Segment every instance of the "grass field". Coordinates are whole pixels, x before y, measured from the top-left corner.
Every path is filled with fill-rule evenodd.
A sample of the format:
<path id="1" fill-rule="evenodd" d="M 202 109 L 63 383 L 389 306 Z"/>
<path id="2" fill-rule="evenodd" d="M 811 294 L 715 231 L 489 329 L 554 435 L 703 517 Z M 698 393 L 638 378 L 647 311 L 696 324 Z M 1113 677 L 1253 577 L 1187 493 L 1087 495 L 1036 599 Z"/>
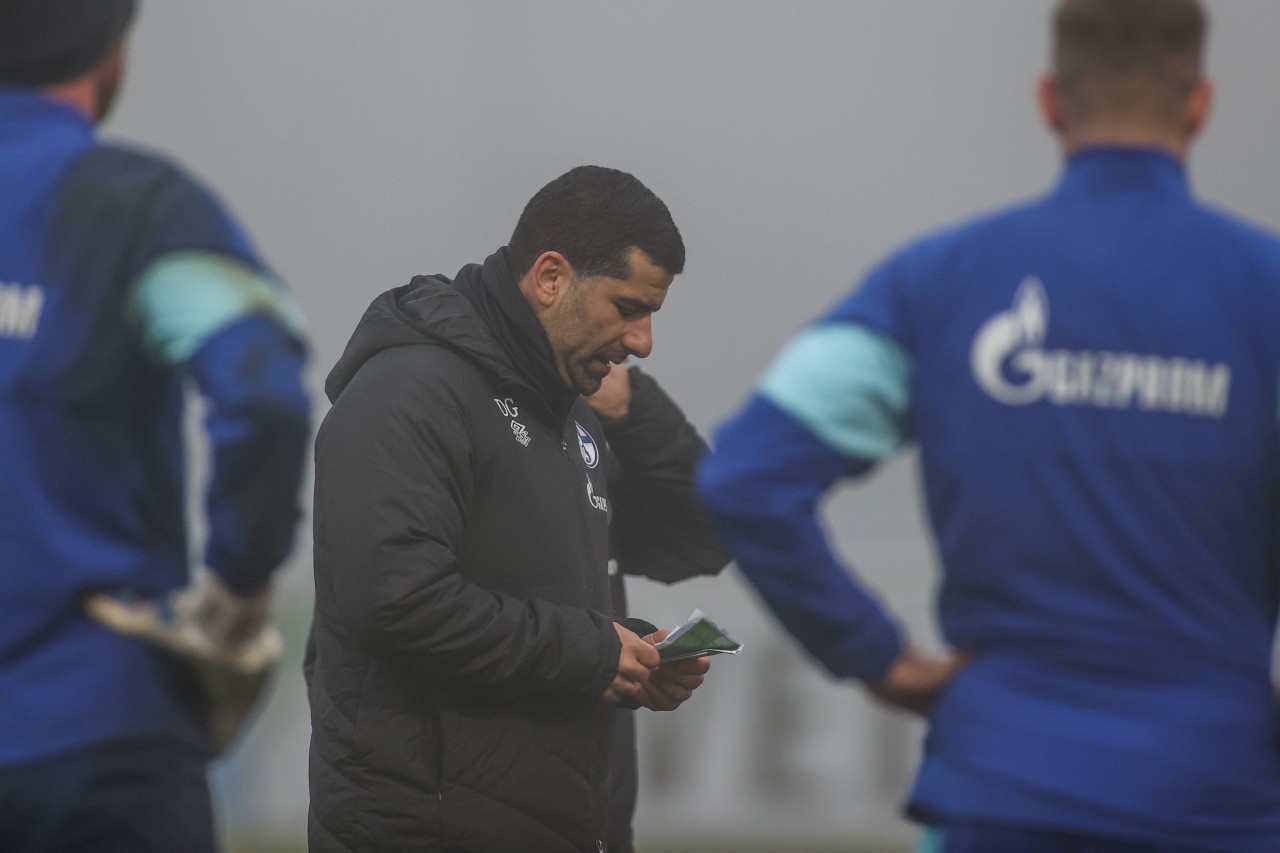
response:
<path id="1" fill-rule="evenodd" d="M 717 839 L 704 839 L 681 841 L 665 839 L 641 839 L 637 844 L 637 853 L 912 853 L 910 847 L 861 842 L 854 840 L 842 843 L 763 843 L 751 840 Z M 226 848 L 226 853 L 306 853 L 306 844 L 299 841 L 256 839 L 237 842 L 233 839 Z"/>
<path id="2" fill-rule="evenodd" d="M 766 844 L 756 841 L 707 840 L 691 842 L 654 841 L 637 844 L 637 853 L 912 853 L 911 848 L 907 847 L 858 842 L 853 840 L 843 843 L 796 844 L 775 842 Z"/>

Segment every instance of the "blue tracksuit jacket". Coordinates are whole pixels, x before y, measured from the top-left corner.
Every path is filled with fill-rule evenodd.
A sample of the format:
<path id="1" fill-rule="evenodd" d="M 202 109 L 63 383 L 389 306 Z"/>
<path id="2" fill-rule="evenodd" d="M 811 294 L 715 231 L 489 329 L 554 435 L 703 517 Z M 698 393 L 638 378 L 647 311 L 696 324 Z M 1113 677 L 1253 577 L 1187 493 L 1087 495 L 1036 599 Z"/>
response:
<path id="1" fill-rule="evenodd" d="M 141 153 L 99 143 L 84 116 L 29 89 L 0 86 L 0 766 L 19 764 L 89 744 L 136 736 L 177 738 L 203 750 L 207 743 L 184 672 L 160 654 L 91 623 L 81 610 L 81 597 L 98 589 L 159 595 L 187 583 L 188 566 L 184 512 L 183 383 L 189 380 L 206 399 L 214 463 L 207 502 L 208 538 L 205 561 L 236 592 L 260 590 L 291 544 L 310 410 L 299 379 L 303 356 L 296 315 L 241 233 L 210 195 L 169 163 Z"/>
<path id="2" fill-rule="evenodd" d="M 900 649 L 899 632 L 878 603 L 835 561 L 815 517 L 815 502 L 838 478 L 860 472 L 911 440 L 920 448 L 927 506 L 944 570 L 937 610 L 946 641 L 975 655 L 935 708 L 910 805 L 917 814 L 1022 824 L 1223 851 L 1280 851 L 1280 756 L 1275 745 L 1270 653 L 1276 620 L 1280 451 L 1277 423 L 1280 346 L 1280 241 L 1194 200 L 1179 162 L 1157 150 L 1097 148 L 1073 156 L 1058 187 L 1044 198 L 925 239 L 893 256 L 783 351 L 744 410 L 724 427 L 702 475 L 704 496 L 744 573 L 788 628 L 835 674 L 879 680 Z"/>

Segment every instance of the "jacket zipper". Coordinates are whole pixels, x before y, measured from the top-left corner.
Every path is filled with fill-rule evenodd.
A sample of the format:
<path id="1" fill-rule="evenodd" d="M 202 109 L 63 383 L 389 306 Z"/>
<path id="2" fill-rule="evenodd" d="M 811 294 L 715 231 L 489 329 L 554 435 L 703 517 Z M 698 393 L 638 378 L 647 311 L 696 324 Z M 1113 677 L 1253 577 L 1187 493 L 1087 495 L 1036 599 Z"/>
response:
<path id="1" fill-rule="evenodd" d="M 586 504 L 585 493 L 586 483 L 578 481 L 580 516 L 583 522 L 580 532 L 580 542 L 583 549 L 589 574 L 591 598 L 589 605 L 591 609 L 603 608 L 599 574 L 594 563 L 595 554 L 593 546 L 592 527 L 596 519 L 590 514 L 598 511 Z M 571 477 L 576 481 L 579 474 L 588 479 L 590 475 L 584 469 L 580 470 L 572 456 L 568 455 L 570 451 L 570 443 L 562 431 L 561 448 L 565 454 L 564 458 L 571 471 Z M 572 412 L 567 421 L 573 423 Z"/>

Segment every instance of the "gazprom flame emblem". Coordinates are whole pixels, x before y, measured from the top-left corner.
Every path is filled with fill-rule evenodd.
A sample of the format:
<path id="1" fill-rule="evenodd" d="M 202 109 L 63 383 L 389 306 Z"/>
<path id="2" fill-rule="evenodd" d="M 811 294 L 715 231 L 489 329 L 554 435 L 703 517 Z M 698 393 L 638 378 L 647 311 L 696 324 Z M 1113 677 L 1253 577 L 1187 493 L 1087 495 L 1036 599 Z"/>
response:
<path id="1" fill-rule="evenodd" d="M 971 369 L 979 385 L 993 398 L 1009 405 L 1028 404 L 1040 398 L 1044 392 L 1037 381 L 1039 347 L 1044 340 L 1048 322 L 1048 301 L 1042 283 L 1034 276 L 1023 280 L 1015 292 L 1012 309 L 992 316 L 979 330 L 971 348 Z M 1005 372 L 1007 362 L 1009 370 L 1008 377 Z"/>
<path id="2" fill-rule="evenodd" d="M 583 426 L 575 421 L 575 425 L 581 454 L 585 464 L 590 469 L 596 468 L 600 460 L 600 454 L 598 446 L 593 438 Z"/>

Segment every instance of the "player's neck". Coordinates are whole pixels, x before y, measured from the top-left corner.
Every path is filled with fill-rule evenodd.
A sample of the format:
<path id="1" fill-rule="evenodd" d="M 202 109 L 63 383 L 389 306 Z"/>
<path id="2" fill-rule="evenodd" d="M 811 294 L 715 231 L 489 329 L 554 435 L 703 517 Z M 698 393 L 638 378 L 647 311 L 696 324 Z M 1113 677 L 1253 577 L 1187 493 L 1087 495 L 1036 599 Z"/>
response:
<path id="1" fill-rule="evenodd" d="M 99 119 L 99 91 L 96 83 L 91 77 L 85 76 L 68 82 L 43 86 L 40 90 L 45 96 L 54 101 L 73 108 L 79 112 L 90 122 L 97 123 Z"/>
<path id="2" fill-rule="evenodd" d="M 1065 155 L 1069 157 L 1086 148 L 1111 147 L 1157 149 L 1166 152 L 1181 162 L 1186 160 L 1192 136 L 1184 132 L 1143 123 L 1102 123 L 1069 130 L 1060 135 Z"/>

